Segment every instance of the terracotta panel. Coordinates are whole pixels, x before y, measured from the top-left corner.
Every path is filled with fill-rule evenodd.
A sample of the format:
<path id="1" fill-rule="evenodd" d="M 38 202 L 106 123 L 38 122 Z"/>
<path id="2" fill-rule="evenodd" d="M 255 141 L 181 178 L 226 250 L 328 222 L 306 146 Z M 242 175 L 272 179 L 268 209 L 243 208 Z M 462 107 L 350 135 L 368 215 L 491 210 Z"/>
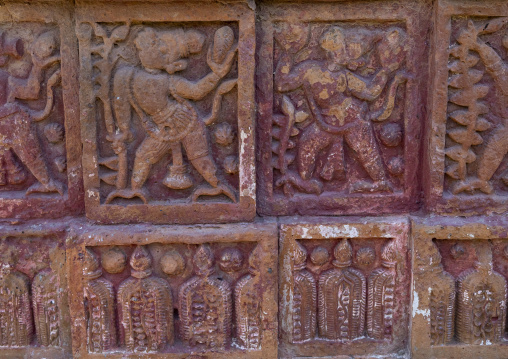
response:
<path id="1" fill-rule="evenodd" d="M 71 314 L 73 321 L 73 351 L 75 356 L 90 358 L 99 357 L 123 358 L 131 355 L 154 358 L 182 358 L 191 355 L 210 358 L 268 358 L 276 356 L 277 346 L 277 231 L 275 223 L 259 223 L 252 224 L 188 227 L 153 227 L 147 226 L 83 227 L 75 230 L 71 237 L 67 253 L 69 259 L 68 276 L 76 279 L 71 288 Z"/>
<path id="2" fill-rule="evenodd" d="M 194 8 L 181 3 L 152 3 L 140 4 L 116 2 L 98 3 L 81 2 L 76 10 L 76 29 L 80 46 L 80 80 L 81 124 L 84 138 L 85 202 L 88 217 L 103 223 L 142 222 L 189 224 L 251 220 L 255 214 L 253 83 L 254 75 L 254 14 L 245 3 L 206 3 Z"/>
<path id="3" fill-rule="evenodd" d="M 410 267 L 408 245 L 408 221 L 403 218 L 369 219 L 329 219 L 317 218 L 304 221 L 287 221 L 280 225 L 280 251 L 279 258 L 280 274 L 279 307 L 280 329 L 279 358 L 306 357 L 332 357 L 339 355 L 359 357 L 367 355 L 387 357 L 404 352 L 408 342 L 408 318 Z"/>

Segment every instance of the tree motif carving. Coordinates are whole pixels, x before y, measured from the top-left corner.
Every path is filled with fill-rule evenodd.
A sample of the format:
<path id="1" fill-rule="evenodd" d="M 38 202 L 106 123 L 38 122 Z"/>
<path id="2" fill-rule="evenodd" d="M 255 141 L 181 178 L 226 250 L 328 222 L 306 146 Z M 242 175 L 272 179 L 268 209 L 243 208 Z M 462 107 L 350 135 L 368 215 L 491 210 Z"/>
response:
<path id="1" fill-rule="evenodd" d="M 92 353 L 101 353 L 113 349 L 116 345 L 115 304 L 115 298 L 113 286 L 110 282 L 101 277 L 102 273 L 99 262 L 95 254 L 88 247 L 85 251 L 83 274 L 85 280 L 84 287 L 84 302 L 87 325 L 87 343 L 88 351 Z"/>
<path id="2" fill-rule="evenodd" d="M 475 263 L 475 268 L 466 271 L 460 275 L 457 281 L 458 292 L 457 305 L 457 339 L 461 342 L 469 344 L 482 344 L 495 343 L 501 341 L 505 329 L 506 307 L 507 287 L 505 278 L 501 275 L 493 270 L 491 245 L 488 243 L 479 243 L 476 247 L 478 262 Z"/>
<path id="3" fill-rule="evenodd" d="M 260 270 L 261 250 L 259 246 L 254 249 L 249 258 L 249 273 L 240 279 L 236 285 L 235 292 L 235 303 L 236 325 L 237 338 L 241 347 L 249 349 L 260 349 L 262 336 L 262 304 L 260 295 L 261 291 Z"/>
<path id="4" fill-rule="evenodd" d="M 381 254 L 382 262 L 382 267 L 372 272 L 368 279 L 367 322 L 367 329 L 369 337 L 376 339 L 392 339 L 393 329 L 394 298 L 394 294 L 396 275 L 395 268 L 397 263 L 396 258 L 396 253 L 392 243 L 388 243 L 383 249 Z"/>
<path id="5" fill-rule="evenodd" d="M 120 322 L 123 328 L 122 343 L 128 350 L 139 352 L 157 351 L 161 349 L 167 344 L 173 343 L 173 328 L 172 295 L 168 282 L 152 275 L 152 258 L 144 246 L 137 246 L 130 259 L 131 271 L 131 277 L 122 282 L 118 290 L 118 307 L 120 315 Z"/>
<path id="6" fill-rule="evenodd" d="M 63 185 L 51 177 L 47 167 L 39 140 L 35 123 L 46 120 L 52 112 L 54 103 L 54 95 L 53 90 L 58 84 L 61 78 L 59 64 L 60 60 L 58 39 L 52 31 L 43 32 L 37 36 L 29 46 L 32 66 L 27 78 L 20 78 L 9 72 L 9 66 L 16 66 L 16 61 L 21 59 L 25 54 L 25 45 L 23 39 L 12 37 L 6 32 L 0 30 L 0 146 L 0 186 L 10 184 L 15 185 L 23 183 L 27 178 L 23 168 L 15 159 L 14 154 L 34 176 L 38 182 L 29 187 L 26 191 L 26 195 L 38 192 L 52 193 L 56 192 L 63 196 L 64 190 Z M 37 110 L 32 109 L 33 103 L 45 98 L 45 108 Z"/>
<path id="7" fill-rule="evenodd" d="M 304 246 L 296 241 L 293 256 L 293 278 L 294 282 L 292 315 L 293 319 L 293 324 L 292 341 L 296 343 L 314 339 L 316 335 L 316 330 L 317 322 L 316 318 L 317 306 L 317 293 L 316 282 L 312 274 L 306 269 L 307 251 Z"/>
<path id="8" fill-rule="evenodd" d="M 33 308 L 34 320 L 37 338 L 39 344 L 45 346 L 56 346 L 60 345 L 60 327 L 59 288 L 59 282 L 57 276 L 51 271 L 47 270 L 37 274 L 34 279 L 32 285 Z"/>
<path id="9" fill-rule="evenodd" d="M 275 179 L 275 187 L 282 187 L 285 196 L 293 196 L 295 192 L 319 194 L 326 190 L 327 182 L 338 181 L 343 188 L 344 181 L 349 183 L 348 192 L 391 192 L 395 189 L 386 170 L 382 154 L 383 147 L 378 144 L 372 122 L 387 122 L 380 134 L 384 146 L 393 147 L 400 146 L 402 137 L 396 113 L 400 96 L 397 89 L 409 78 L 403 69 L 406 53 L 406 33 L 401 28 L 395 27 L 384 30 L 346 29 L 336 26 L 322 29 L 321 35 L 316 35 L 318 26 L 282 23 L 277 26 L 275 37 L 279 56 L 274 75 L 274 85 L 276 92 L 276 105 L 281 113 L 274 113 L 272 131 L 273 143 L 272 150 L 275 155 L 271 165 L 281 173 Z M 355 159 L 367 176 L 356 181 L 350 178 L 346 166 L 345 145 L 355 153 Z M 388 170 L 399 175 L 403 173 L 403 164 L 397 156 L 388 160 Z M 327 57 L 316 55 L 325 52 Z"/>
<path id="10" fill-rule="evenodd" d="M 29 289 L 29 280 L 27 276 L 13 269 L 11 264 L 7 261 L 3 261 L 0 265 L 0 346 L 13 347 L 21 347 L 30 345 L 33 334 L 33 323 Z"/>
<path id="11" fill-rule="evenodd" d="M 343 239 L 334 249 L 334 260 L 332 263 L 335 268 L 322 273 L 319 278 L 318 291 L 318 324 L 320 337 L 332 340 L 351 340 L 364 334 L 365 318 L 366 290 L 366 282 L 365 278 L 361 272 L 350 267 L 352 263 L 352 248 L 347 239 Z"/>
<path id="12" fill-rule="evenodd" d="M 214 272 L 214 256 L 208 245 L 201 245 L 197 250 L 194 257 L 194 263 L 196 276 L 184 283 L 180 289 L 179 296 L 181 315 L 181 335 L 190 347 L 199 347 L 220 349 L 225 348 L 231 335 L 232 302 L 230 285 L 227 281 L 218 279 Z"/>

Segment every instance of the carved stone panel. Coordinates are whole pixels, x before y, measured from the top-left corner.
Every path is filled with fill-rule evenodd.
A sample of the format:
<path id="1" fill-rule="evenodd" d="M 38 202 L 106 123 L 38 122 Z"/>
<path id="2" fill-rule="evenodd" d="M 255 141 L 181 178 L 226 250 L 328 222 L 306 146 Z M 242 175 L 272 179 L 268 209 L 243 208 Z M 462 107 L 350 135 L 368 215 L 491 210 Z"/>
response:
<path id="1" fill-rule="evenodd" d="M 248 225 L 201 226 L 201 228 L 136 226 L 90 227 L 77 228 L 71 236 L 67 254 L 71 260 L 68 266 L 68 276 L 78 279 L 71 289 L 71 314 L 73 321 L 73 348 L 75 354 L 85 358 L 102 357 L 122 358 L 133 355 L 166 358 L 180 358 L 191 353 L 205 357 L 228 358 L 267 358 L 276 356 L 277 350 L 276 258 L 277 248 L 276 223 L 256 223 Z M 93 281 L 95 300 L 89 293 Z M 83 306 L 83 297 L 88 305 Z"/>
<path id="2" fill-rule="evenodd" d="M 137 222 L 182 223 L 202 223 L 250 220 L 255 214 L 254 151 L 253 132 L 254 16 L 246 4 L 207 4 L 192 8 L 182 4 L 147 4 L 97 3 L 78 7 L 76 28 L 80 51 L 80 101 L 85 110 L 80 114 L 84 138 L 85 197 L 87 217 L 106 223 Z"/>
<path id="3" fill-rule="evenodd" d="M 0 355 L 5 358 L 42 357 L 62 358 L 70 355 L 71 340 L 67 292 L 67 284 L 65 269 L 64 227 L 32 225 L 20 225 L 16 226 L 0 225 Z"/>
<path id="4" fill-rule="evenodd" d="M 356 356 L 361 354 L 380 355 L 389 355 L 405 351 L 408 335 L 409 278 L 408 225 L 406 220 L 399 218 L 386 222 L 381 220 L 343 221 L 332 221 L 328 219 L 319 218 L 303 223 L 286 220 L 281 225 L 281 250 L 279 262 L 281 271 L 279 307 L 280 315 L 280 357 L 327 357 L 337 353 Z"/>
<path id="5" fill-rule="evenodd" d="M 417 358 L 440 357 L 452 357 L 460 351 L 462 358 L 496 357 L 507 349 L 506 332 L 507 317 L 506 310 L 508 271 L 508 257 L 503 253 L 508 244 L 506 233 L 508 223 L 505 218 L 490 217 L 488 223 L 479 218 L 464 220 L 437 218 L 433 220 L 415 220 L 413 227 L 415 251 L 413 265 L 416 270 L 414 274 L 414 284 L 412 322 L 413 331 L 412 338 L 413 356 Z"/>
<path id="6" fill-rule="evenodd" d="M 508 209 L 508 156 L 507 123 L 508 93 L 506 73 L 508 69 L 508 36 L 508 6 L 505 2 L 485 1 L 479 3 L 441 0 L 437 6 L 437 17 L 434 41 L 434 52 L 431 119 L 433 125 L 429 127 L 429 146 L 427 171 L 431 173 L 430 179 L 426 184 L 428 206 L 442 212 L 481 214 L 487 211 L 504 212 Z"/>
<path id="7" fill-rule="evenodd" d="M 82 192 L 80 161 L 80 146 L 74 146 L 80 141 L 78 112 L 77 75 L 77 52 L 70 10 L 65 6 L 33 4 L 29 6 L 10 3 L 4 5 L 0 17 L 0 217 L 32 218 L 61 216 L 80 212 Z"/>
<path id="8" fill-rule="evenodd" d="M 334 4 L 304 4 L 297 7 L 286 4 L 262 5 L 263 18 L 258 36 L 260 60 L 257 70 L 258 91 L 259 149 L 258 162 L 260 166 L 259 208 L 262 213 L 271 215 L 306 214 L 340 214 L 401 212 L 416 206 L 417 176 L 419 137 L 423 114 L 417 104 L 420 100 L 422 83 L 425 79 L 425 63 L 415 60 L 424 54 L 419 33 L 429 25 L 422 15 L 429 11 L 422 3 L 386 1 L 381 8 L 368 3 L 358 3 L 351 6 L 338 6 Z"/>

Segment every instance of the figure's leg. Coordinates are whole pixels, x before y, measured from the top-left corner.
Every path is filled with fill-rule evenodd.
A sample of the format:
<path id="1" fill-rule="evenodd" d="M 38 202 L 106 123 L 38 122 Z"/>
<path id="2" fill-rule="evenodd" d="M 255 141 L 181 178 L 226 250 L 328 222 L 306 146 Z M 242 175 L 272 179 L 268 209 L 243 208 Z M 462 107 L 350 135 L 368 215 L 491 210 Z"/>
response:
<path id="1" fill-rule="evenodd" d="M 26 179 L 26 175 L 23 167 L 19 165 L 10 150 L 6 150 L 3 157 L 5 162 L 5 170 L 7 173 L 7 177 L 8 183 L 13 184 L 20 184 Z"/>
<path id="2" fill-rule="evenodd" d="M 362 120 L 357 120 L 356 125 L 346 131 L 345 136 L 346 142 L 350 148 L 354 150 L 361 164 L 374 183 L 369 183 L 364 181 L 356 182 L 351 189 L 355 192 L 392 191 L 391 187 L 387 180 L 387 178 L 383 163 L 377 143 L 375 139 L 371 124 Z"/>
<path id="3" fill-rule="evenodd" d="M 345 174 L 345 168 L 343 142 L 343 136 L 338 136 L 333 142 L 329 151 L 328 150 L 327 158 L 323 167 L 320 173 L 321 178 L 325 180 L 329 181 L 334 178 L 334 174 L 337 174 L 337 177 L 343 177 Z"/>
<path id="4" fill-rule="evenodd" d="M 299 173 L 302 179 L 306 180 L 310 180 L 314 172 L 317 157 L 320 151 L 327 147 L 333 141 L 333 136 L 319 128 L 317 124 L 313 123 L 304 130 L 299 140 L 297 158 L 297 164 Z"/>
<path id="5" fill-rule="evenodd" d="M 151 136 L 147 136 L 138 148 L 135 155 L 131 181 L 131 186 L 133 190 L 139 190 L 142 188 L 148 177 L 152 166 L 162 159 L 162 157 L 168 153 L 171 145 L 171 143 L 155 139 Z"/>

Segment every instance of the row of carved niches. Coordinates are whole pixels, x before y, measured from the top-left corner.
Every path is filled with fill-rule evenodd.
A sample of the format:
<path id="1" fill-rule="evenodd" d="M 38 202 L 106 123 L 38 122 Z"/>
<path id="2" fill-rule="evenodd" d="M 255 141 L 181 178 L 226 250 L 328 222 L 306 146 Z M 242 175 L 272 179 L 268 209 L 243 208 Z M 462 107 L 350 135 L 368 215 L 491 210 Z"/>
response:
<path id="1" fill-rule="evenodd" d="M 86 247 L 83 270 L 84 282 L 84 298 L 87 332 L 87 352 L 92 353 L 115 352 L 158 352 L 165 353 L 244 350 L 260 350 L 263 339 L 264 318 L 262 305 L 263 285 L 260 280 L 260 247 L 253 242 L 194 245 L 173 244 L 167 245 L 156 243 L 134 246 Z"/>
<path id="2" fill-rule="evenodd" d="M 291 311 L 293 327 L 292 334 L 292 343 L 320 340 L 343 342 L 373 339 L 377 341 L 392 340 L 393 322 L 399 320 L 395 314 L 395 284 L 397 280 L 395 248 L 390 244 L 390 240 L 360 240 L 338 239 L 340 240 L 307 241 L 303 240 L 296 242 L 293 255 L 293 303 Z"/>
<path id="3" fill-rule="evenodd" d="M 0 26 L 0 101 L 2 121 L 0 130 L 2 135 L 0 155 L 0 190 L 11 193 L 17 198 L 38 193 L 51 193 L 63 196 L 66 180 L 66 162 L 65 139 L 60 67 L 59 34 L 58 28 L 41 24 L 18 24 L 7 26 Z"/>
<path id="4" fill-rule="evenodd" d="M 5 237 L 0 240 L 0 345 L 2 353 L 14 357 L 17 349 L 24 353 L 30 346 L 39 348 L 58 347 L 51 349 L 45 349 L 47 354 L 56 357 L 61 357 L 64 348 L 70 347 L 70 339 L 69 316 L 66 291 L 61 289 L 66 287 L 64 273 L 65 251 L 55 238 L 19 237 Z"/>
<path id="5" fill-rule="evenodd" d="M 508 269 L 508 240 L 497 239 L 493 240 L 434 240 L 424 258 L 418 258 L 414 264 L 426 269 L 421 275 L 428 287 L 429 294 L 430 330 L 431 345 L 446 345 L 457 343 L 488 345 L 504 342 L 508 339 L 506 310 Z"/>

